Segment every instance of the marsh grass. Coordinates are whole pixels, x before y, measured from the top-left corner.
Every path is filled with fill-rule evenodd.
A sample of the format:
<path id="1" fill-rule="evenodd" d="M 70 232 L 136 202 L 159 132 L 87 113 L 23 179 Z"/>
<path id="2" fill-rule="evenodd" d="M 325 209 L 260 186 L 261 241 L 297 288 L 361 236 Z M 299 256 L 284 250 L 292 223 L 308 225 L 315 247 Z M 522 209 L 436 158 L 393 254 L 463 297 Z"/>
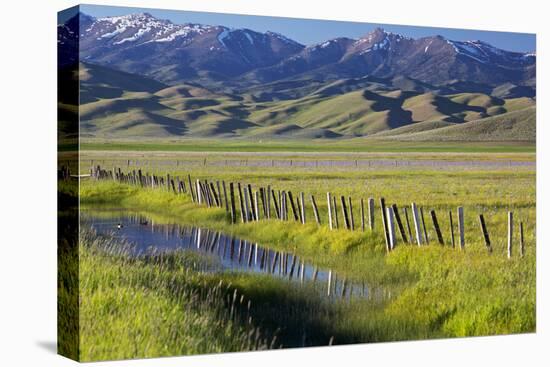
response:
<path id="1" fill-rule="evenodd" d="M 242 317 L 235 309 L 244 307 L 235 302 L 231 295 L 242 297 L 228 283 L 224 283 L 193 270 L 195 266 L 201 259 L 188 253 L 176 252 L 169 254 L 152 254 L 136 257 L 131 257 L 126 244 L 105 236 L 100 236 L 88 230 L 81 230 L 80 235 L 80 341 L 79 352 L 81 361 L 154 357 L 265 349 L 274 345 L 262 336 L 261 331 Z"/>

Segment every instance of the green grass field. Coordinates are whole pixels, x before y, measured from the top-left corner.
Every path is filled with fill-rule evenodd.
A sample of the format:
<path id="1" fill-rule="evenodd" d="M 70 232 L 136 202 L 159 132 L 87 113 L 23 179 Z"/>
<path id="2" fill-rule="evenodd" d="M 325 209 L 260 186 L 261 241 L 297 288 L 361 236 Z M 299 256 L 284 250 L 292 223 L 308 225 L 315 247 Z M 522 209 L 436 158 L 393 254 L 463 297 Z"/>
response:
<path id="1" fill-rule="evenodd" d="M 189 196 L 109 182 L 82 181 L 80 193 L 83 208 L 125 208 L 153 217 L 157 223 L 178 223 L 214 229 L 276 249 L 291 251 L 312 264 L 331 269 L 350 280 L 364 282 L 385 296 L 377 299 L 348 302 L 330 302 L 306 287 L 297 289 L 286 282 L 260 275 L 209 274 L 207 284 L 229 283 L 251 302 L 252 326 L 240 320 L 231 330 L 239 335 L 239 327 L 250 327 L 259 332 L 267 345 L 277 336 L 274 346 L 327 345 L 331 337 L 335 344 L 531 332 L 535 331 L 535 283 L 536 241 L 535 172 L 534 167 L 400 167 L 377 168 L 353 167 L 238 167 L 192 164 L 180 167 L 159 164 L 146 170 L 215 181 L 250 183 L 255 188 L 270 185 L 274 189 L 314 195 L 319 206 L 322 225 L 316 226 L 308 199 L 305 225 L 274 220 L 232 225 L 225 209 L 209 208 L 192 203 Z M 189 338 L 176 339 L 159 331 L 157 339 L 172 347 L 164 351 L 153 345 L 146 354 L 138 336 L 124 331 L 136 321 L 120 313 L 105 313 L 105 308 L 117 310 L 132 305 L 132 300 L 101 293 L 108 284 L 124 290 L 119 294 L 148 293 L 149 277 L 138 275 L 150 271 L 170 277 L 187 270 L 182 282 L 199 277 L 183 261 L 178 269 L 147 270 L 158 265 L 138 262 L 134 263 L 114 255 L 85 249 L 82 259 L 85 273 L 98 286 L 85 289 L 86 298 L 98 298 L 97 303 L 87 304 L 86 312 L 92 317 L 110 317 L 109 338 L 82 339 L 82 356 L 109 358 L 207 352 L 220 348 L 255 349 L 245 341 L 230 345 L 223 339 L 213 338 L 212 349 L 187 347 L 185 343 L 205 336 L 192 334 Z M 446 246 L 438 246 L 430 219 L 426 218 L 430 245 L 421 247 L 399 244 L 393 252 L 386 254 L 377 201 L 381 197 L 401 208 L 415 202 L 426 211 L 436 209 Z M 356 227 L 359 223 L 359 199 L 373 197 L 377 199 L 374 231 L 329 230 L 327 224 L 326 195 L 328 191 L 339 196 L 352 197 Z M 506 258 L 506 212 L 512 210 L 517 222 L 523 222 L 526 248 L 525 256 L 521 259 L 515 246 L 512 259 Z M 451 248 L 447 212 L 451 210 L 456 219 L 456 206 L 463 206 L 465 211 L 465 251 Z M 166 300 L 167 295 L 153 292 L 151 297 L 140 297 L 138 307 L 169 315 L 169 307 L 183 307 L 187 299 Z M 534 155 L 528 153 L 475 153 L 486 159 L 534 160 Z M 484 213 L 494 251 L 490 255 L 484 245 L 477 216 Z M 473 153 L 429 153 L 450 160 L 477 159 Z M 128 276 L 120 279 L 103 276 L 111 266 L 123 272 L 130 266 Z M 140 319 L 144 331 L 159 322 L 156 317 Z M 188 321 L 167 316 L 162 323 L 179 325 Z M 227 304 L 204 306 L 217 315 Z M 94 158 L 110 157 L 111 152 L 94 151 Z M 118 149 L 117 155 L 140 154 L 142 150 L 133 153 Z M 225 159 L 212 152 L 209 158 Z M 172 152 L 162 158 L 170 160 Z M 88 335 L 96 335 L 93 327 Z"/>
<path id="2" fill-rule="evenodd" d="M 359 138 L 343 140 L 294 140 L 260 139 L 256 141 L 246 140 L 211 140 L 207 139 L 177 140 L 130 141 L 118 140 L 114 141 L 106 140 L 87 140 L 81 141 L 80 146 L 83 151 L 136 151 L 149 152 L 153 151 L 166 152 L 298 152 L 371 152 L 394 153 L 526 153 L 534 153 L 536 148 L 534 142 L 508 142 L 504 141 L 474 142 L 449 141 L 445 142 L 413 142 L 393 141 Z"/>

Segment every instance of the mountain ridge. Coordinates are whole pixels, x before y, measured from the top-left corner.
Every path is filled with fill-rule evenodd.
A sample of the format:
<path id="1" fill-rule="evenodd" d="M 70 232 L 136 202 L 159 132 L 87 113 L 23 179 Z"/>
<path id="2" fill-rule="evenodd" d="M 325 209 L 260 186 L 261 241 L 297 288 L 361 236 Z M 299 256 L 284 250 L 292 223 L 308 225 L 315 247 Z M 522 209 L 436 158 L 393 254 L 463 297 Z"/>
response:
<path id="1" fill-rule="evenodd" d="M 232 88 L 238 90 L 261 84 L 292 79 L 318 79 L 322 81 L 361 77 L 367 75 L 385 78 L 400 75 L 441 87 L 456 80 L 486 84 L 494 88 L 505 83 L 512 83 L 517 86 L 534 88 L 536 56 L 533 52 L 523 53 L 502 50 L 481 41 L 453 41 L 437 35 L 415 39 L 378 28 L 357 39 L 339 37 L 313 45 L 305 46 L 279 33 L 268 31 L 263 33 L 244 28 L 233 29 L 220 25 L 209 25 L 189 23 L 178 24 L 143 13 L 112 17 L 94 18 L 79 12 L 77 22 L 71 19 L 59 27 L 78 27 L 71 31 L 79 37 L 81 60 L 103 65 L 129 72 L 147 75 L 168 84 L 194 81 L 214 89 Z M 71 36 L 68 32 L 58 32 L 65 40 Z"/>

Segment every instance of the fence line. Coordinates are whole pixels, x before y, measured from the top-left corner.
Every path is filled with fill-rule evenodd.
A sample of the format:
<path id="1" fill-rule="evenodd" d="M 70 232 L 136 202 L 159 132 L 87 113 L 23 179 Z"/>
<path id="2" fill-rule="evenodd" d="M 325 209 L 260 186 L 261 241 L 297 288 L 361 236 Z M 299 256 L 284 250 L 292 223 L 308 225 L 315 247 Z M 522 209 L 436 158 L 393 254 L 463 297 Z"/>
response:
<path id="1" fill-rule="evenodd" d="M 166 176 L 143 173 L 141 169 L 124 172 L 119 168 L 107 170 L 98 165 L 90 170 L 90 178 L 97 180 L 107 180 L 154 189 L 162 189 L 177 195 L 188 194 L 192 201 L 210 208 L 224 208 L 234 225 L 237 221 L 237 207 L 234 181 L 229 183 L 229 196 L 226 187 L 226 181 L 212 181 L 196 179 L 193 184 L 191 176 L 187 175 L 187 183 L 179 177 Z M 251 221 L 270 220 L 273 211 L 277 220 L 288 221 L 288 201 L 292 215 L 291 220 L 302 225 L 307 225 L 306 216 L 307 205 L 304 192 L 300 192 L 296 200 L 290 190 L 275 191 L 270 185 L 254 189 L 251 184 L 236 182 L 241 223 L 246 223 Z M 381 221 L 387 253 L 393 251 L 398 244 L 399 238 L 403 245 L 413 243 L 413 236 L 407 208 L 403 207 L 404 223 L 399 213 L 399 209 L 395 203 L 387 206 L 384 198 L 380 198 Z M 428 232 L 423 209 L 413 202 L 411 208 L 416 245 L 421 246 L 429 244 Z M 341 212 L 345 230 L 356 231 L 352 197 L 340 195 Z M 339 223 L 336 196 L 327 191 L 327 224 L 330 230 L 339 230 Z M 457 226 L 459 249 L 466 250 L 465 238 L 464 208 L 460 205 L 457 209 Z M 508 216 L 507 247 L 507 258 L 513 258 L 514 224 L 513 212 L 509 211 Z M 488 228 L 483 214 L 478 215 L 481 232 L 481 238 L 489 253 L 493 252 Z M 431 209 L 429 212 L 438 243 L 444 247 L 445 242 L 435 209 Z M 374 232 L 374 198 L 370 197 L 367 202 L 368 230 Z M 519 257 L 523 257 L 525 252 L 524 223 L 519 223 Z M 314 195 L 310 195 L 311 208 L 317 225 L 323 225 Z M 455 229 L 452 212 L 449 211 L 450 246 L 455 247 Z M 361 224 L 360 229 L 363 233 L 366 229 L 363 198 L 359 198 Z M 63 180 L 71 180 L 70 170 L 63 166 L 58 173 L 58 177 Z"/>

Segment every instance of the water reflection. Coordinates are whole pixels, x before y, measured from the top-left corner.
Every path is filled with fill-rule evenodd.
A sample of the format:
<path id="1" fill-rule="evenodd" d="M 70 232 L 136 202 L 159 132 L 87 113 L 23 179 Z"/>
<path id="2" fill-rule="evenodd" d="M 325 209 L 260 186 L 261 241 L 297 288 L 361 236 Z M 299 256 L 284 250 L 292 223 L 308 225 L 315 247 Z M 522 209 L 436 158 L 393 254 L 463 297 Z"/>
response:
<path id="1" fill-rule="evenodd" d="M 131 214 L 123 212 L 110 212 L 107 217 L 104 212 L 94 212 L 83 212 L 82 222 L 92 228 L 100 234 L 108 234 L 132 243 L 132 254 L 136 256 L 140 254 L 153 250 L 157 252 L 180 250 L 197 252 L 211 260 L 219 266 L 207 266 L 198 270 L 211 272 L 216 271 L 230 271 L 263 273 L 274 277 L 287 279 L 291 282 L 297 283 L 312 282 L 319 291 L 332 298 L 340 298 L 351 299 L 355 297 L 371 297 L 365 284 L 352 283 L 330 270 L 322 269 L 299 258 L 291 252 L 277 251 L 263 247 L 257 243 L 226 235 L 220 232 L 197 227 L 182 226 L 177 224 L 156 224 L 153 219 L 137 214 Z"/>

